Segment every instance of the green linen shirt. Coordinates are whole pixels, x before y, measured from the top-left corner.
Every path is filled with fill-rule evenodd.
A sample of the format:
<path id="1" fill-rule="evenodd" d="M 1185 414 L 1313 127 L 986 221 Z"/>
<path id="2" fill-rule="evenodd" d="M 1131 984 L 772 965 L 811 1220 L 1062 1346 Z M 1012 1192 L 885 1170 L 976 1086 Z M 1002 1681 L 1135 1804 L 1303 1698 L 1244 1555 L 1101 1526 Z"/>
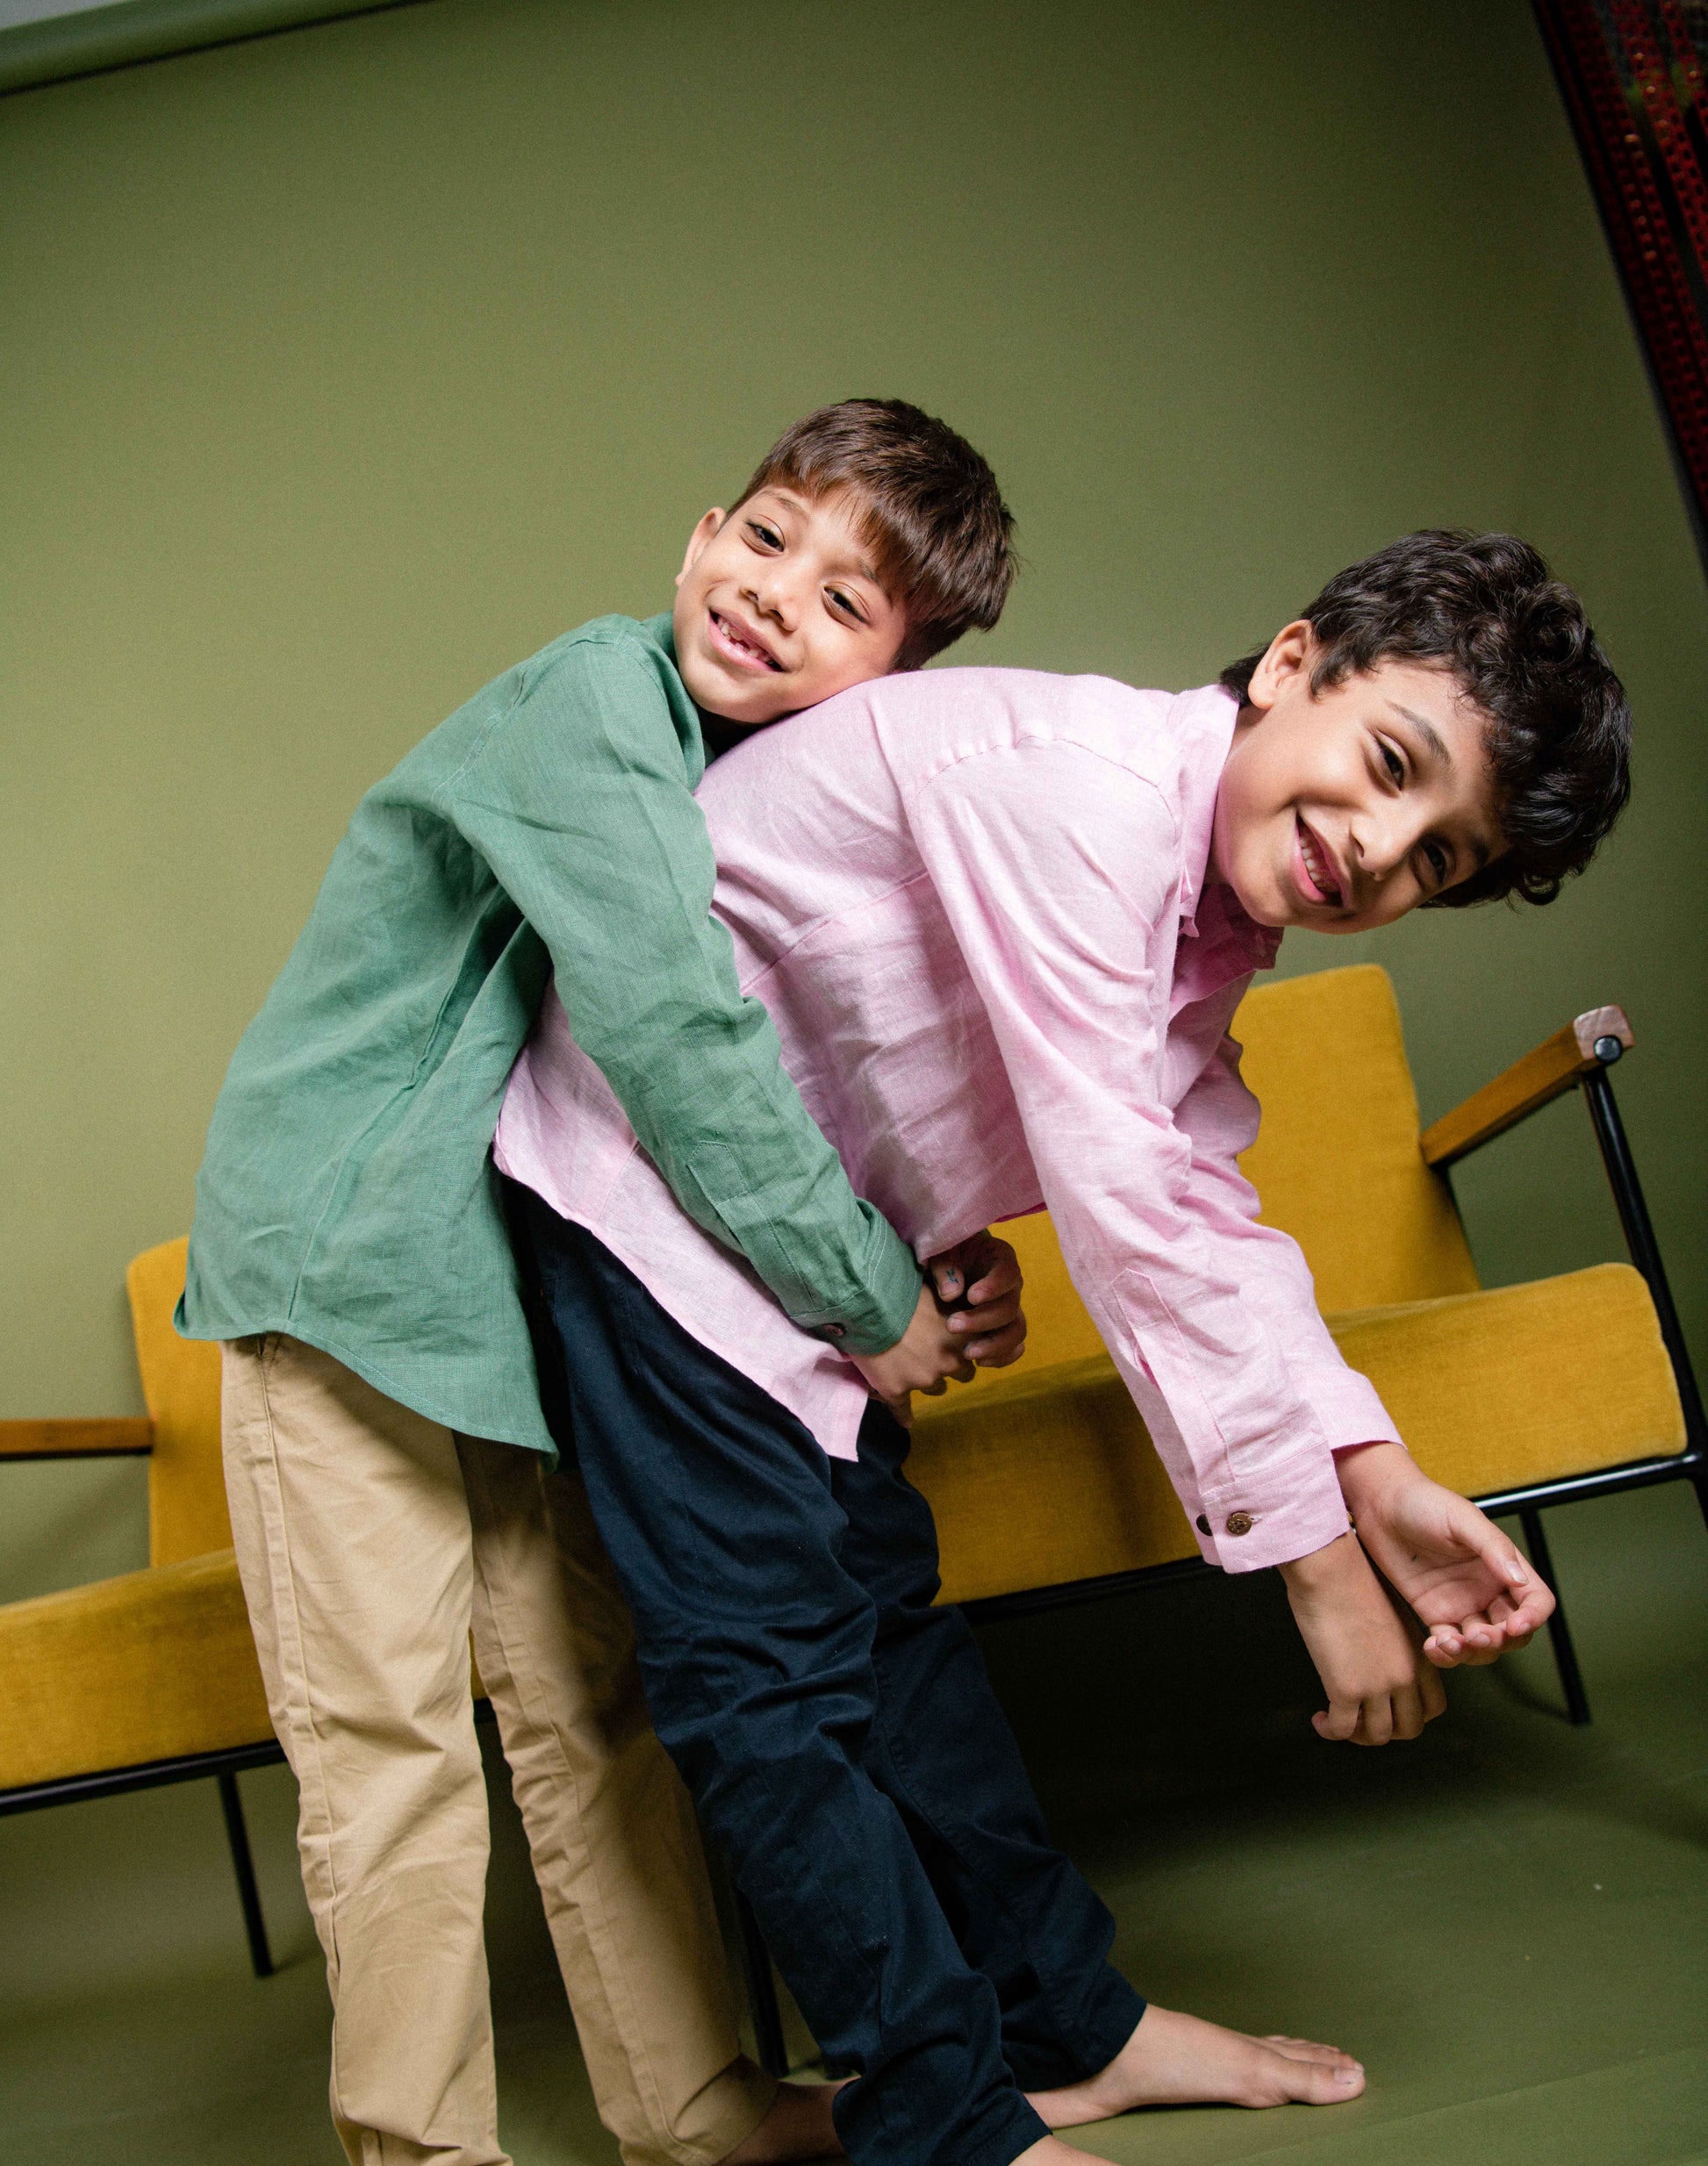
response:
<path id="1" fill-rule="evenodd" d="M 913 1256 L 874 1208 L 858 1198 L 781 1065 L 778 1037 L 763 1005 L 740 993 L 728 934 L 710 914 L 715 861 L 693 792 L 707 764 L 700 715 L 675 667 L 670 620 L 608 617 L 569 633 L 499 678 L 424 739 L 361 803 L 334 857 L 305 929 L 234 1057 L 215 1108 L 201 1173 L 179 1330 L 197 1339 L 285 1332 L 334 1355 L 392 1398 L 462 1432 L 552 1451 L 491 1147 L 507 1079 L 552 972 L 577 1041 L 610 1081 L 639 1138 L 695 1222 L 749 1259 L 793 1319 L 861 1352 L 893 1345 L 914 1314 L 920 1279 Z"/>

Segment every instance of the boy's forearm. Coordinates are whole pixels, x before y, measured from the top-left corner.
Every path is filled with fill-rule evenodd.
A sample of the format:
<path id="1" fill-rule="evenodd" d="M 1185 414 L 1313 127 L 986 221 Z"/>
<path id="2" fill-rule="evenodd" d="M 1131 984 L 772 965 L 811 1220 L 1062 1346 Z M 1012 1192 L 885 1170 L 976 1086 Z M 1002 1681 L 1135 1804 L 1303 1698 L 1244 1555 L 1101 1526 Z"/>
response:
<path id="1" fill-rule="evenodd" d="M 752 1002 L 733 1029 L 708 1028 L 692 1038 L 681 1030 L 635 1026 L 610 1029 L 602 1015 L 575 1031 L 585 1054 L 603 1072 L 647 1151 L 689 1216 L 713 1237 L 745 1257 L 795 1323 L 829 1338 L 844 1352 L 876 1355 L 897 1345 L 912 1323 L 922 1283 L 917 1259 L 876 1207 L 856 1194 L 842 1165 L 782 1066 L 774 1030 L 759 1003 Z M 697 996 L 710 1015 L 702 984 L 685 975 L 681 1001 L 660 1005 L 678 1013 Z"/>
<path id="2" fill-rule="evenodd" d="M 912 1252 L 872 1204 L 855 1194 L 839 1161 L 790 1086 L 777 1097 L 763 1093 L 757 1111 L 742 1066 L 727 1067 L 721 1074 L 721 1131 L 707 1135 L 703 1119 L 674 1130 L 666 1106 L 690 1102 L 692 1086 L 672 1094 L 659 1091 L 659 1070 L 670 1066 L 672 1046 L 648 1077 L 646 1101 L 626 1104 L 638 1135 L 685 1210 L 707 1231 L 745 1257 L 792 1319 L 803 1329 L 820 1333 L 846 1354 L 879 1354 L 898 1345 L 913 1323 L 920 1295 L 921 1272 Z M 621 1070 L 610 1079 L 622 1101 Z"/>

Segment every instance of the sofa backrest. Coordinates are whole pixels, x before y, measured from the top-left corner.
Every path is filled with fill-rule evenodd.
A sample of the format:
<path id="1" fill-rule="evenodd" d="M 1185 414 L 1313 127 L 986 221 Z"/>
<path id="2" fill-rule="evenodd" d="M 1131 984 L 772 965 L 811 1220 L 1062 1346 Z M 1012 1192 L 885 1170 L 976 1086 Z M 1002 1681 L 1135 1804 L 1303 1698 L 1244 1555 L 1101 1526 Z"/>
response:
<path id="1" fill-rule="evenodd" d="M 165 1565 L 232 1546 L 223 1476 L 220 1435 L 220 1353 L 217 1345 L 180 1338 L 171 1319 L 184 1283 L 187 1239 L 181 1237 L 144 1252 L 131 1263 L 127 1280 L 139 1367 L 155 1437 L 150 1463 L 150 1563 Z"/>

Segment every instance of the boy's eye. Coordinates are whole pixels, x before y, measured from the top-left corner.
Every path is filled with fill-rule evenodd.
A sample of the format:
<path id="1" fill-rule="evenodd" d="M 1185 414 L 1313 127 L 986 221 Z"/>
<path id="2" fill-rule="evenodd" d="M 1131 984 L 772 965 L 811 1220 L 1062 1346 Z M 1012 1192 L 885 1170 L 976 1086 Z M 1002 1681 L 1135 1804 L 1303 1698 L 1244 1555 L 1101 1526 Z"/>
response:
<path id="1" fill-rule="evenodd" d="M 1396 786 L 1403 783 L 1405 777 L 1404 764 L 1396 748 L 1385 740 L 1381 742 L 1381 751 L 1390 779 Z"/>
<path id="2" fill-rule="evenodd" d="M 865 620 L 864 613 L 854 599 L 844 591 L 834 589 L 829 589 L 827 595 L 833 606 L 857 622 L 863 623 Z"/>
<path id="3" fill-rule="evenodd" d="M 780 550 L 784 544 L 780 533 L 768 523 L 759 520 L 750 520 L 747 523 L 749 532 L 762 547 L 771 549 Z"/>
<path id="4" fill-rule="evenodd" d="M 1451 860 L 1446 849 L 1439 843 L 1432 842 L 1425 844 L 1425 856 L 1438 886 L 1445 883 L 1451 867 Z"/>

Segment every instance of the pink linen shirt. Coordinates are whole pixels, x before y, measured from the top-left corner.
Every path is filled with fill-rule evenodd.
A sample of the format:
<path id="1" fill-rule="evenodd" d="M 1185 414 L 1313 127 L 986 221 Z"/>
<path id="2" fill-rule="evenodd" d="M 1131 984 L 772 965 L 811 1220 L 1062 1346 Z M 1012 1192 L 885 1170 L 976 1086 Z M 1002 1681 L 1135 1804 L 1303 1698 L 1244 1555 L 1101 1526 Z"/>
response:
<path id="1" fill-rule="evenodd" d="M 714 764 L 699 790 L 721 870 L 714 909 L 733 939 L 740 983 L 774 1018 L 787 1068 L 851 1178 L 923 1258 L 991 1223 L 1048 1207 L 1073 1280 L 1137 1404 L 1210 1562 L 1245 1571 L 1306 1555 L 1346 1530 L 1333 1452 L 1396 1434 L 1372 1386 L 1344 1364 L 1317 1310 L 1308 1267 L 1291 1238 L 1256 1223 L 1257 1197 L 1237 1167 L 1259 1120 L 1228 1027 L 1253 971 L 1273 963 L 1280 936 L 1251 922 L 1227 887 L 1205 883 L 1215 800 L 1237 706 L 1218 686 L 1173 696 L 1095 678 L 961 668 L 893 677 L 861 686 L 748 742 Z M 793 1325 L 743 1260 L 710 1238 L 681 1211 L 550 993 L 508 1087 L 494 1149 L 499 1166 L 609 1246 L 682 1325 L 793 1411 L 831 1456 L 851 1458 L 867 1397 L 860 1375 L 829 1344 Z"/>

